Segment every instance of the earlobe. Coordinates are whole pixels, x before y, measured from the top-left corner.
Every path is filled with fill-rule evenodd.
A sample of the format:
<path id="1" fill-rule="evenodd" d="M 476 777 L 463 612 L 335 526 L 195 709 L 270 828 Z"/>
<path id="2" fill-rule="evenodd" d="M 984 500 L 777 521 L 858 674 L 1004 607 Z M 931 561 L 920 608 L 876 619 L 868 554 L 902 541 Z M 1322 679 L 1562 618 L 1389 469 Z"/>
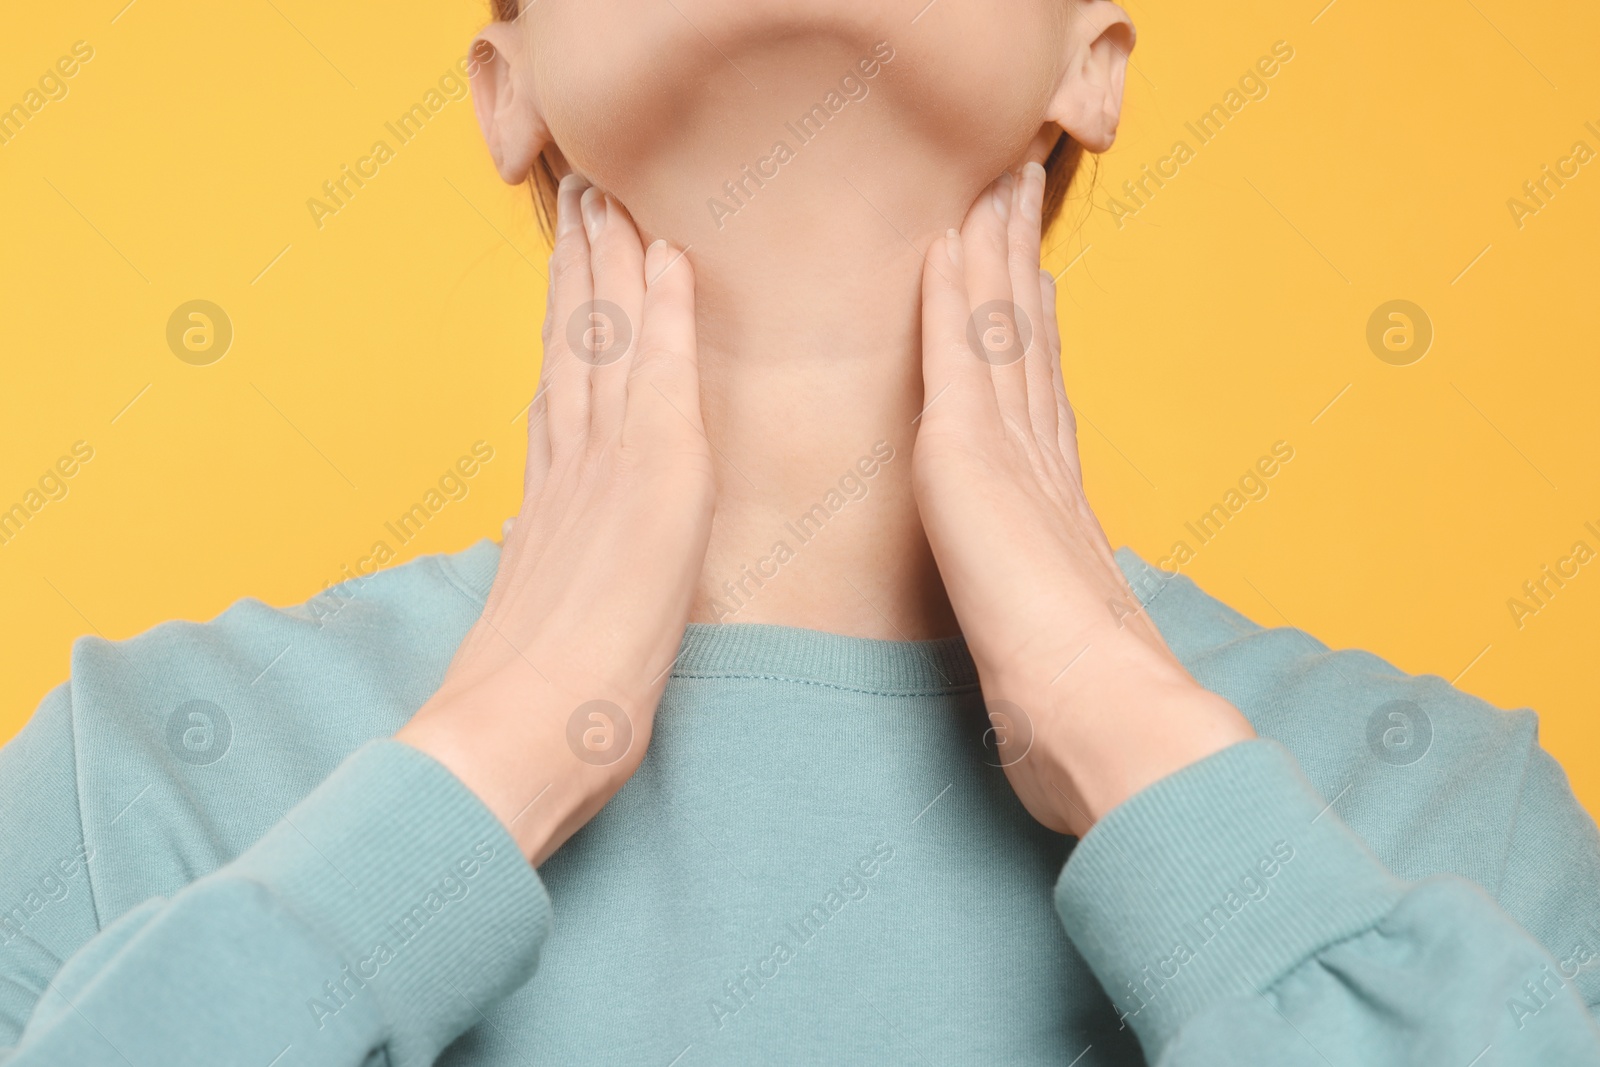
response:
<path id="1" fill-rule="evenodd" d="M 538 157 L 551 140 L 532 87 L 526 60 L 527 45 L 521 28 L 511 23 L 495 22 L 484 29 L 473 43 L 471 86 L 474 110 L 495 168 L 505 182 L 516 185 L 527 179 Z"/>
<path id="2" fill-rule="evenodd" d="M 1090 152 L 1105 152 L 1115 140 L 1129 56 L 1135 40 L 1134 28 L 1126 12 L 1109 0 L 1071 0 L 1065 44 L 1066 60 L 1061 81 L 1050 105 L 1048 117 Z"/>

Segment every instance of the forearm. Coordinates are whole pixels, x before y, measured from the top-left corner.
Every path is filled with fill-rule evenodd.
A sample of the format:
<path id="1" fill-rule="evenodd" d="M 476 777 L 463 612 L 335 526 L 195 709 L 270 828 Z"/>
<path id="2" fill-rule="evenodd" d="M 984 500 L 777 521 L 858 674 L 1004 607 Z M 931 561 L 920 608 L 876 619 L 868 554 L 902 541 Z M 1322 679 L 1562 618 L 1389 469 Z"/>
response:
<path id="1" fill-rule="evenodd" d="M 538 880 L 489 812 L 446 769 L 407 747 L 384 740 L 359 751 L 238 859 L 167 898 L 148 901 L 81 947 L 50 981 L 10 1058 L 16 1064 L 159 1062 L 176 1066 L 241 1061 L 266 1063 L 291 1046 L 297 1063 L 354 1067 L 379 1047 L 397 1064 L 426 1064 L 478 1017 L 477 1012 L 521 986 L 532 973 L 548 924 L 549 902 Z"/>

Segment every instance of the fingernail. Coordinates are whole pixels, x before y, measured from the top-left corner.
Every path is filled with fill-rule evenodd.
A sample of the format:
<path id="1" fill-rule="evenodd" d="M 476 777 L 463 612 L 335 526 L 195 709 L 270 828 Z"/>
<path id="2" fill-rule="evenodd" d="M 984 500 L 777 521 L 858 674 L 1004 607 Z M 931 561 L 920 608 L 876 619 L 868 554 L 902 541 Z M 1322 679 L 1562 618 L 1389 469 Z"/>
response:
<path id="1" fill-rule="evenodd" d="M 993 194 L 993 205 L 998 216 L 1003 220 L 1009 220 L 1011 199 L 1014 185 L 1014 180 L 1008 171 L 996 182 Z"/>
<path id="2" fill-rule="evenodd" d="M 645 253 L 644 264 L 645 276 L 647 287 L 657 281 L 668 261 L 669 249 L 668 243 L 663 239 L 657 239 L 648 246 Z"/>
<path id="3" fill-rule="evenodd" d="M 947 229 L 946 240 L 947 254 L 955 267 L 961 267 L 962 259 L 961 238 L 959 233 L 955 228 Z"/>
<path id="4" fill-rule="evenodd" d="M 584 192 L 581 203 L 581 209 L 587 233 L 591 241 L 597 238 L 606 221 L 607 213 L 604 196 L 598 189 L 592 187 Z"/>
<path id="5" fill-rule="evenodd" d="M 1042 207 L 1045 185 L 1045 171 L 1042 165 L 1031 160 L 1022 169 L 1021 191 L 1019 195 L 1020 209 L 1024 218 L 1035 223 L 1041 221 Z"/>
<path id="6" fill-rule="evenodd" d="M 558 186 L 557 197 L 557 238 L 571 233 L 579 224 L 579 193 L 586 183 L 581 176 L 574 172 L 562 178 Z"/>
<path id="7" fill-rule="evenodd" d="M 1048 299 L 1053 299 L 1056 291 L 1057 285 L 1056 277 L 1047 269 L 1041 269 L 1040 275 L 1043 295 Z"/>

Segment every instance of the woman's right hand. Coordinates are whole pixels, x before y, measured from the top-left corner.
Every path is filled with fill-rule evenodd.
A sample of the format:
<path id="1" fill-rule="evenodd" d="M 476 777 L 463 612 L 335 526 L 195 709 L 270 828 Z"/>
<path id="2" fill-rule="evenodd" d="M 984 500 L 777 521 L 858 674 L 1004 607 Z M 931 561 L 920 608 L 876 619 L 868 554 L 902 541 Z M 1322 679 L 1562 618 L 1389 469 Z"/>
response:
<path id="1" fill-rule="evenodd" d="M 714 495 L 713 466 L 700 415 L 692 269 L 681 251 L 660 240 L 645 250 L 630 217 L 617 201 L 571 175 L 560 185 L 539 391 L 530 409 L 525 500 L 505 540 L 498 572 L 483 613 L 459 647 L 439 690 L 396 737 L 443 762 L 499 816 L 533 864 L 538 865 L 596 813 L 640 765 L 650 737 L 655 710 L 681 643 L 707 546 Z"/>

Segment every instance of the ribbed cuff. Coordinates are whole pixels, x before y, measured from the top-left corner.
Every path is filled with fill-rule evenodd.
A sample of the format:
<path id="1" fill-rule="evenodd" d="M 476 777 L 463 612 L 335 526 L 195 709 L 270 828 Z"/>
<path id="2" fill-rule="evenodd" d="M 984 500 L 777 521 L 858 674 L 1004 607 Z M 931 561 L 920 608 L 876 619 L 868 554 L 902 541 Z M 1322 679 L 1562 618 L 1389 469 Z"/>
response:
<path id="1" fill-rule="evenodd" d="M 1286 750 L 1272 741 L 1254 740 L 1233 745 L 1152 785 L 1112 810 L 1077 845 L 1057 884 L 1054 900 L 1068 932 L 1153 1063 L 1187 1021 L 1221 999 L 1256 995 L 1325 947 L 1369 929 L 1400 900 L 1402 886 L 1317 794 Z"/>
<path id="2" fill-rule="evenodd" d="M 343 971 L 326 976 L 332 987 L 305 990 L 307 999 L 337 1009 L 340 999 L 371 996 L 381 1009 L 391 1061 L 398 1065 L 427 1064 L 492 1005 L 528 981 L 550 922 L 550 902 L 539 878 L 497 818 L 439 762 L 402 743 L 382 739 L 363 746 L 231 866 L 232 871 L 262 884 L 344 961 Z"/>

